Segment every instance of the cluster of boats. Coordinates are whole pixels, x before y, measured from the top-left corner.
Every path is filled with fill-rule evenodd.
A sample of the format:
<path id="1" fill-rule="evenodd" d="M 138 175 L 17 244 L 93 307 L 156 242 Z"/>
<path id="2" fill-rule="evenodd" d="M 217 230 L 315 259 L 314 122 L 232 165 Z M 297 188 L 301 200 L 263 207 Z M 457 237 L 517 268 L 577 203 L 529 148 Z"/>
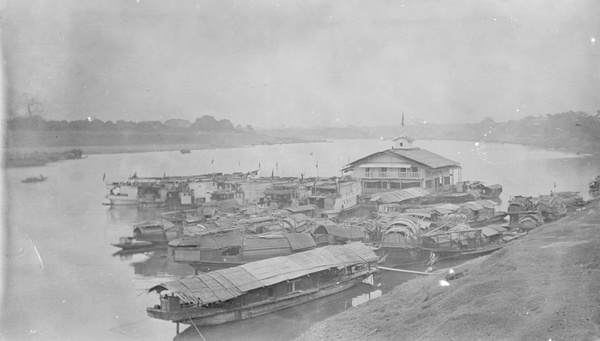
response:
<path id="1" fill-rule="evenodd" d="M 120 254 L 166 249 L 168 257 L 175 262 L 188 264 L 196 269 L 196 276 L 159 284 L 148 290 L 159 293 L 161 303 L 147 309 L 148 316 L 185 324 L 210 325 L 245 319 L 275 311 L 339 292 L 359 283 L 377 272 L 383 263 L 394 266 L 416 264 L 430 267 L 439 260 L 450 257 L 473 257 L 492 252 L 547 221 L 557 219 L 586 202 L 575 192 L 553 193 L 535 198 L 518 196 L 510 200 L 507 212 L 496 212 L 502 185 L 486 186 L 480 182 L 460 182 L 455 193 L 433 194 L 418 187 L 372 195 L 369 201 L 361 200 L 356 182 L 348 178 L 304 179 L 259 178 L 251 173 L 243 174 L 160 178 L 130 178 L 128 184 L 116 183 L 109 186 L 136 188 L 132 195 L 139 201 L 149 187 L 177 194 L 180 199 L 203 184 L 204 202 L 194 193 L 188 194 L 194 201 L 178 210 L 162 214 L 161 221 L 140 223 L 133 226 L 133 235 L 122 238 L 116 246 L 121 248 Z M 223 193 L 238 193 L 232 196 Z"/>

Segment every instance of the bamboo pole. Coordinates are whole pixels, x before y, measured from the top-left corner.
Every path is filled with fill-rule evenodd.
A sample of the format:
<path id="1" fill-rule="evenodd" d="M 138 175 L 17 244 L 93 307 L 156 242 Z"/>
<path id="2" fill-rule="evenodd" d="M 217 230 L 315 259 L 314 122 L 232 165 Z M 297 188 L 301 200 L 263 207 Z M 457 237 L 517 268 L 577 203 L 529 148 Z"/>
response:
<path id="1" fill-rule="evenodd" d="M 423 272 L 417 271 L 408 270 L 400 269 L 385 267 L 377 266 L 378 269 L 389 271 L 399 272 L 416 274 L 425 275 L 432 275 L 432 273 Z"/>

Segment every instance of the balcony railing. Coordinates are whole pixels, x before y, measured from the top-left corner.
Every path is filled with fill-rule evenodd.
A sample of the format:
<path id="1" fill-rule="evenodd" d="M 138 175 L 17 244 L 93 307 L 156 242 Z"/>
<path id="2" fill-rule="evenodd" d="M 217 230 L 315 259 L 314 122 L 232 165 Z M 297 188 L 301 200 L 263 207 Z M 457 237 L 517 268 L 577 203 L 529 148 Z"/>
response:
<path id="1" fill-rule="evenodd" d="M 368 172 L 364 174 L 364 178 L 373 179 L 423 179 L 421 172 L 385 172 L 371 171 L 373 172 Z"/>

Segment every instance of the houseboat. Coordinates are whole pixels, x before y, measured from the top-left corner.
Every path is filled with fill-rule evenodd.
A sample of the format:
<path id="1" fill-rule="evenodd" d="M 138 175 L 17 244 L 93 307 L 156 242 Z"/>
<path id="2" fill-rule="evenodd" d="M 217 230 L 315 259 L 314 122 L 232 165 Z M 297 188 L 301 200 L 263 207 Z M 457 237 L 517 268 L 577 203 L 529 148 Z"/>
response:
<path id="1" fill-rule="evenodd" d="M 213 325 L 252 318 L 302 304 L 346 290 L 363 281 L 376 272 L 377 257 L 370 248 L 361 243 L 351 243 L 342 246 L 334 245 L 307 251 L 283 257 L 272 258 L 242 265 L 237 267 L 213 271 L 195 276 L 157 285 L 149 289 L 149 292 L 157 292 L 160 296 L 160 304 L 146 309 L 150 317 L 174 322 L 200 326 Z"/>
<path id="2" fill-rule="evenodd" d="M 235 266 L 259 260 L 288 255 L 295 253 L 312 249 L 317 246 L 312 236 L 308 233 L 271 233 L 256 235 L 245 235 L 236 231 L 227 233 L 207 234 L 179 239 L 169 242 L 169 251 L 175 262 L 185 262 L 200 270 L 207 268 L 205 267 L 219 268 Z"/>
<path id="3" fill-rule="evenodd" d="M 211 194 L 215 188 L 213 179 L 213 175 L 154 177 L 138 177 L 136 173 L 125 181 L 119 182 L 106 183 L 107 193 L 106 197 L 109 201 L 109 205 L 114 206 L 132 206 L 153 207 L 167 205 L 172 206 L 193 207 L 211 200 Z"/>
<path id="4" fill-rule="evenodd" d="M 505 222 L 504 220 L 508 214 L 505 212 L 496 212 L 495 207 L 495 203 L 490 200 L 476 200 L 478 201 L 467 202 L 459 205 L 458 213 L 462 214 L 466 217 L 466 222 L 472 227 L 478 227 L 493 224 L 500 224 Z"/>
<path id="5" fill-rule="evenodd" d="M 552 194 L 548 195 L 541 195 L 537 197 L 533 197 L 515 196 L 509 201 L 508 212 L 510 216 L 510 223 L 518 227 L 518 221 L 525 216 L 532 215 L 541 216 L 545 222 L 556 220 L 566 215 L 567 211 L 567 206 L 564 199 L 559 195 Z M 535 219 L 530 219 L 529 222 L 540 221 L 536 216 Z"/>
<path id="6" fill-rule="evenodd" d="M 379 249 L 383 261 L 387 260 L 393 263 L 407 263 L 422 261 L 422 255 L 419 251 L 419 238 L 422 234 L 435 228 L 430 221 L 410 215 L 403 214 L 391 221 L 387 227 L 383 232 Z"/>
<path id="7" fill-rule="evenodd" d="M 467 186 L 471 190 L 477 191 L 480 195 L 480 199 L 491 199 L 499 197 L 503 190 L 503 186 L 499 184 L 495 184 L 488 186 L 482 182 L 478 181 L 472 182 L 466 182 Z"/>
<path id="8" fill-rule="evenodd" d="M 308 203 L 315 206 L 319 215 L 323 218 L 337 218 L 343 213 L 359 208 L 359 200 L 361 193 L 360 181 L 346 178 L 336 178 L 332 180 L 316 181 L 310 187 L 310 194 L 307 195 Z"/>
<path id="9" fill-rule="evenodd" d="M 371 241 L 368 234 L 364 228 L 353 226 L 342 226 L 337 224 L 323 222 L 318 224 L 313 233 L 314 238 L 317 245 L 329 245 L 344 244 L 351 242 L 358 241 L 367 243 Z"/>
<path id="10" fill-rule="evenodd" d="M 446 231 L 426 233 L 421 238 L 419 248 L 421 252 L 434 253 L 436 257 L 446 258 L 467 257 L 473 257 L 483 255 L 497 250 L 501 248 L 509 241 L 521 236 L 522 234 L 513 233 L 509 234 L 506 228 L 496 225 L 490 225 L 479 228 L 471 228 L 465 225 L 458 225 Z"/>
<path id="11" fill-rule="evenodd" d="M 307 202 L 307 195 L 308 193 L 306 184 L 300 182 L 288 181 L 279 181 L 272 184 L 264 190 L 266 205 L 278 208 L 282 208 L 305 205 Z"/>

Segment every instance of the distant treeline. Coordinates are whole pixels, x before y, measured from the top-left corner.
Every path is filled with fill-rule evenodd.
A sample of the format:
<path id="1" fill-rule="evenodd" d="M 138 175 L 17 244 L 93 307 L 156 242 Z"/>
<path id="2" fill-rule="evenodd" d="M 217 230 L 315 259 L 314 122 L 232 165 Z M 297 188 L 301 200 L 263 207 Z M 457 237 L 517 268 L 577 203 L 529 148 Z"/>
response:
<path id="1" fill-rule="evenodd" d="M 128 132 L 151 133 L 175 133 L 198 132 L 254 132 L 253 127 L 249 125 L 243 126 L 239 125 L 235 126 L 227 119 L 218 120 L 211 116 L 206 115 L 196 119 L 193 123 L 187 120 L 181 119 L 171 119 L 164 122 L 156 121 L 144 121 L 138 122 L 119 120 L 115 122 L 109 121 L 104 122 L 97 119 L 91 119 L 68 121 L 64 120 L 60 121 L 46 120 L 40 116 L 34 115 L 29 116 L 22 116 L 10 118 L 7 122 L 7 127 L 9 131 L 71 131 L 75 132 L 79 131 L 94 132 Z"/>
<path id="2" fill-rule="evenodd" d="M 187 148 L 192 149 L 237 147 L 248 145 L 287 143 L 299 142 L 304 139 L 297 139 L 286 137 L 274 137 L 256 133 L 251 125 L 243 126 L 239 125 L 235 126 L 227 119 L 218 120 L 211 116 L 203 116 L 192 122 L 181 119 L 171 119 L 164 122 L 156 121 L 133 122 L 121 120 L 114 122 L 95 119 L 68 121 L 59 121 L 45 120 L 39 115 L 25 115 L 7 119 L 6 145 L 10 151 L 27 153 L 32 151 L 45 149 L 60 150 L 67 148 L 82 148 L 86 154 L 91 153 L 163 150 Z"/>
<path id="3" fill-rule="evenodd" d="M 458 140 L 491 142 L 512 143 L 536 146 L 547 148 L 557 148 L 577 152 L 598 154 L 600 150 L 600 109 L 595 116 L 584 112 L 575 112 L 571 111 L 562 113 L 542 115 L 536 117 L 528 116 L 519 120 L 512 120 L 505 122 L 495 122 L 492 118 L 488 117 L 479 122 L 471 123 L 458 123 L 446 124 L 430 123 L 408 124 L 402 127 L 399 120 L 397 125 L 370 127 L 321 127 L 274 129 L 260 130 L 260 132 L 275 136 L 340 139 L 367 138 L 381 138 L 390 139 L 405 134 L 418 140 Z"/>

